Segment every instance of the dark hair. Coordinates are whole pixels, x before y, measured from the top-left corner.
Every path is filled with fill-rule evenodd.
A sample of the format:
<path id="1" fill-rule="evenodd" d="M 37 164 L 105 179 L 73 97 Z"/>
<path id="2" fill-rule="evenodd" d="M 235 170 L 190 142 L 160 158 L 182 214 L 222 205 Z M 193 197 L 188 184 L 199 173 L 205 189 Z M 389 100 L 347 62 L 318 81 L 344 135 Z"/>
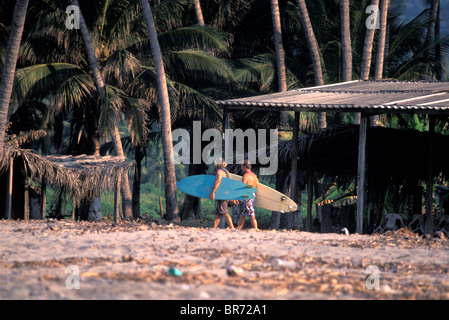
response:
<path id="1" fill-rule="evenodd" d="M 248 160 L 244 160 L 243 164 L 242 165 L 248 169 L 251 170 L 251 165 L 249 161 Z"/>

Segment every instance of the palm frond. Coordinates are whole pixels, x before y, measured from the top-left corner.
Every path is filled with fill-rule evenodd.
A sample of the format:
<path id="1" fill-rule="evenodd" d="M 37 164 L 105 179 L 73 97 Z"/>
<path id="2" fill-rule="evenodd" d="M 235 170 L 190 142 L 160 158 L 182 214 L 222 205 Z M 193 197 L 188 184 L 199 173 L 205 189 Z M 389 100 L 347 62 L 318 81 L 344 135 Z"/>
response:
<path id="1" fill-rule="evenodd" d="M 129 47 L 132 44 L 148 37 L 146 28 L 141 11 L 139 0 L 128 0 L 126 1 L 110 0 L 108 6 L 104 9 L 102 21 L 102 25 L 99 36 L 106 37 L 107 45 L 113 51 Z"/>
<path id="2" fill-rule="evenodd" d="M 8 38 L 8 32 L 6 27 L 1 23 L 0 24 L 0 70 L 4 69 L 3 68 L 3 65 L 6 52 L 6 46 Z"/>
<path id="3" fill-rule="evenodd" d="M 141 65 L 140 60 L 135 57 L 132 53 L 126 50 L 117 50 L 110 56 L 108 58 L 102 69 L 102 72 L 105 82 L 122 88 L 135 78 L 135 76 L 139 73 L 141 69 Z"/>
<path id="4" fill-rule="evenodd" d="M 125 103 L 124 100 L 124 96 L 125 96 L 121 90 L 115 87 L 106 84 L 105 89 L 105 94 L 100 114 L 100 119 L 99 121 L 101 133 L 104 134 L 118 122 L 120 112 L 124 107 Z"/>
<path id="5" fill-rule="evenodd" d="M 271 54 L 264 54 L 253 57 L 239 60 L 236 64 L 234 71 L 237 81 L 243 84 L 251 85 L 256 87 L 260 93 L 266 93 L 271 92 L 275 84 L 274 84 L 276 72 L 276 67 L 272 58 L 273 58 Z"/>
<path id="6" fill-rule="evenodd" d="M 67 79 L 73 76 L 85 74 L 83 70 L 76 65 L 65 63 L 53 63 L 49 64 L 39 64 L 17 70 L 15 82 L 13 89 L 13 97 L 19 104 L 26 99 L 35 98 L 43 98 L 52 95 L 58 88 Z"/>
<path id="7" fill-rule="evenodd" d="M 125 102 L 123 111 L 128 122 L 128 129 L 131 134 L 131 141 L 133 145 L 145 145 L 147 137 L 148 130 L 147 121 L 147 116 L 145 110 L 150 109 L 150 104 L 143 99 L 141 99 L 125 96 L 123 98 Z"/>
<path id="8" fill-rule="evenodd" d="M 64 110 L 69 110 L 77 107 L 80 108 L 84 108 L 95 102 L 98 96 L 95 84 L 92 78 L 86 74 L 79 74 L 68 78 L 63 82 L 51 96 L 50 108 L 49 113 L 52 114 L 56 114 Z"/>
<path id="9" fill-rule="evenodd" d="M 275 52 L 268 52 L 249 58 L 241 59 L 235 62 L 234 72 L 236 79 L 240 85 L 245 86 L 249 85 L 258 90 L 259 93 L 268 93 L 274 91 L 277 86 L 277 69 L 275 59 Z M 288 89 L 294 89 L 302 86 L 300 80 L 290 68 L 291 67 L 297 70 L 304 70 L 297 61 L 286 56 L 286 74 Z"/>
<path id="10" fill-rule="evenodd" d="M 177 90 L 179 94 L 179 107 L 176 114 L 177 122 L 189 119 L 186 121 L 200 120 L 207 125 L 212 126 L 217 122 L 221 121 L 222 117 L 221 113 L 214 100 L 205 95 L 204 94 L 185 84 L 177 82 L 172 82 L 172 84 Z"/>
<path id="11" fill-rule="evenodd" d="M 151 66 L 141 66 L 141 71 L 132 81 L 129 85 L 130 91 L 133 96 L 137 96 L 146 100 L 154 104 L 158 103 L 157 102 L 157 76 L 155 68 Z"/>
<path id="12" fill-rule="evenodd" d="M 156 27 L 158 34 L 166 31 L 181 27 L 185 8 L 189 0 L 165 0 L 158 5 L 152 8 L 152 11 L 155 22 Z"/>
<path id="13" fill-rule="evenodd" d="M 145 100 L 148 104 L 153 106 L 157 106 L 158 101 L 157 82 L 157 76 L 156 71 L 154 67 L 146 66 L 142 66 L 142 70 L 140 74 L 136 76 L 134 80 L 129 84 L 129 91 L 133 97 L 137 97 Z M 179 99 L 179 93 L 175 87 L 173 86 L 173 82 L 167 77 L 166 81 L 169 95 L 171 109 L 177 108 L 178 103 Z M 158 108 L 151 108 L 150 112 L 153 116 L 153 118 L 158 119 L 159 117 L 159 112 Z M 173 111 L 172 116 L 173 118 Z"/>
<path id="14" fill-rule="evenodd" d="M 165 59 L 167 68 L 167 72 L 180 82 L 193 83 L 219 83 L 223 84 L 233 82 L 234 78 L 232 71 L 225 60 L 219 58 L 205 52 L 196 50 L 180 50 L 171 53 L 169 58 Z"/>
<path id="15" fill-rule="evenodd" d="M 78 65 L 85 65 L 85 61 L 84 48 L 80 34 L 75 31 L 66 28 L 65 23 L 67 16 L 65 12 L 65 7 L 62 3 L 58 3 L 54 1 L 44 1 L 45 5 L 43 9 L 39 11 L 35 18 L 36 20 L 32 28 L 23 41 L 21 45 L 20 63 L 26 65 L 44 63 L 51 63 L 63 61 L 72 63 Z M 48 50 L 49 47 L 53 50 Z"/>
<path id="16" fill-rule="evenodd" d="M 169 51 L 185 49 L 195 49 L 208 51 L 223 55 L 229 55 L 229 35 L 227 35 L 223 32 L 212 27 L 208 26 L 193 25 L 191 26 L 179 28 L 162 33 L 158 35 L 158 39 L 161 46 L 161 50 L 166 52 Z"/>
<path id="17" fill-rule="evenodd" d="M 17 135 L 13 134 L 12 135 L 10 134 L 5 136 L 5 144 L 17 148 L 25 143 L 32 141 L 41 139 L 47 135 L 47 132 L 43 130 L 38 130 L 36 131 L 32 130 L 34 131 L 21 132 Z"/>

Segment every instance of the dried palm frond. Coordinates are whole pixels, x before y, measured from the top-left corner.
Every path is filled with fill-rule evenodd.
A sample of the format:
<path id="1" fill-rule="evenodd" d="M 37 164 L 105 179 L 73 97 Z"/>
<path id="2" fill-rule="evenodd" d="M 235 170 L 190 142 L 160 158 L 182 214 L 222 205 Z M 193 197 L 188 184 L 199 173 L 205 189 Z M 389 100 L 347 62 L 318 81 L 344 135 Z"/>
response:
<path id="1" fill-rule="evenodd" d="M 5 138 L 5 144 L 18 148 L 21 145 L 28 142 L 41 139 L 47 135 L 47 132 L 43 130 L 38 130 L 36 131 L 21 132 L 19 135 L 7 135 Z"/>
<path id="2" fill-rule="evenodd" d="M 32 150 L 20 149 L 9 146 L 5 146 L 4 151 L 0 159 L 0 172 L 7 170 L 14 159 L 19 158 L 23 160 L 23 164 L 25 175 L 32 179 L 38 179 L 56 187 L 65 189 L 74 199 L 78 203 L 84 199 L 91 199 L 97 195 L 99 191 L 110 190 L 114 190 L 121 175 L 126 174 L 135 164 L 125 161 L 123 157 L 107 156 L 103 157 L 99 156 L 82 155 L 78 156 L 62 156 L 58 155 L 44 156 L 37 154 Z"/>

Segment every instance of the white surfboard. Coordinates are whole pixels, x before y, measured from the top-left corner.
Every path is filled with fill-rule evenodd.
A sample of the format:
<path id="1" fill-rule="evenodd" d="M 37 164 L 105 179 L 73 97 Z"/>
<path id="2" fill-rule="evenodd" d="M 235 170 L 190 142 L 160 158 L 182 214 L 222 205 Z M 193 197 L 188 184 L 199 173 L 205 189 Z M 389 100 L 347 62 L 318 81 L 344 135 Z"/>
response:
<path id="1" fill-rule="evenodd" d="M 278 191 L 263 184 L 259 183 L 257 189 L 255 202 L 255 206 L 261 208 L 273 211 L 286 212 L 290 212 L 297 211 L 297 204 L 291 199 L 285 195 Z M 235 180 L 242 181 L 243 177 L 239 175 L 233 174 L 231 172 L 231 178 Z"/>

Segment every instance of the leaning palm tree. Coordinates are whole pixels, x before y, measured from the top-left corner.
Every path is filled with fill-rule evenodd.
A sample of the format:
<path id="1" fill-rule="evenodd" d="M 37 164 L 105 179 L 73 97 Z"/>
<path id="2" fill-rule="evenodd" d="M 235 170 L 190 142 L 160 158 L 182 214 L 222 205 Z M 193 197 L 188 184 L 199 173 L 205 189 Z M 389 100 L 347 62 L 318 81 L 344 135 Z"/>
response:
<path id="1" fill-rule="evenodd" d="M 140 2 L 148 31 L 150 42 L 152 55 L 157 75 L 158 94 L 160 107 L 163 151 L 164 159 L 165 187 L 166 209 L 169 220 L 179 220 L 179 212 L 176 195 L 176 179 L 174 162 L 173 147 L 171 132 L 170 105 L 163 62 L 152 12 L 147 0 L 141 0 Z"/>
<path id="2" fill-rule="evenodd" d="M 89 33 L 80 9 L 79 20 L 80 18 L 80 28 L 89 62 L 93 75 L 97 89 L 99 93 L 102 107 L 107 98 L 106 95 L 106 87 L 99 66 L 98 61 L 96 57 L 95 52 Z M 132 218 L 132 200 L 128 177 L 128 176 L 124 174 L 122 186 L 123 208 L 125 218 Z M 112 121 L 110 127 L 111 133 L 111 137 L 117 156 L 124 157 L 123 147 L 117 125 L 117 121 Z M 72 0 L 72 4 L 79 7 L 79 4 L 77 0 Z"/>
<path id="3" fill-rule="evenodd" d="M 300 12 L 301 20 L 306 37 L 309 49 L 310 54 L 312 59 L 314 74 L 315 81 L 315 85 L 319 86 L 324 84 L 322 68 L 321 63 L 321 58 L 318 45 L 312 26 L 309 16 L 305 0 L 297 0 L 297 4 L 299 8 Z M 320 130 L 326 128 L 326 114 L 321 112 L 318 115 L 318 124 Z"/>
<path id="4" fill-rule="evenodd" d="M 204 26 L 204 20 L 201 7 L 200 0 L 194 0 L 195 13 L 197 18 L 198 22 L 199 25 Z"/>
<path id="5" fill-rule="evenodd" d="M 14 11 L 11 30 L 7 45 L 0 86 L 0 154 L 3 154 L 4 139 L 5 131 L 8 115 L 9 106 L 13 87 L 16 67 L 22 35 L 24 27 L 26 14 L 29 0 L 17 0 Z"/>
<path id="6" fill-rule="evenodd" d="M 49 103 L 45 125 L 49 128 L 59 123 L 64 126 L 64 132 L 70 132 L 69 140 L 66 134 L 61 140 L 56 128 L 54 137 L 63 142 L 58 152 L 90 153 L 94 151 L 88 149 L 94 136 L 105 135 L 116 120 L 119 111 L 123 113 L 129 125 L 131 139 L 122 140 L 132 142 L 136 149 L 145 146 L 147 128 L 161 118 L 157 108 L 157 76 L 148 51 L 150 46 L 138 0 L 121 1 L 113 5 L 106 5 L 101 11 L 104 17 L 98 21 L 99 29 L 93 28 L 90 35 L 95 47 L 105 86 L 106 103 L 98 110 L 98 92 L 95 88 L 95 82 L 88 71 L 89 66 L 80 58 L 85 52 L 83 42 L 70 31 L 48 26 L 63 25 L 56 22 L 64 19 L 61 8 L 51 0 L 43 0 L 51 9 L 41 10 L 36 25 L 22 47 L 22 60 L 27 64 L 40 63 L 20 72 L 18 91 L 20 109 L 32 101 Z M 227 82 L 226 78 L 232 78 L 232 72 L 218 55 L 227 55 L 227 40 L 224 34 L 211 27 L 185 26 L 178 19 L 176 25 L 168 25 L 158 17 L 160 32 L 158 38 L 164 58 L 165 68 L 170 78 L 168 82 L 172 115 L 173 120 L 184 117 L 184 113 L 189 112 L 194 115 L 203 115 L 219 123 L 216 105 L 198 91 L 205 91 L 204 84 L 222 89 Z M 155 17 L 178 16 L 177 11 L 181 8 L 168 6 L 164 3 L 154 10 Z M 40 49 L 43 42 L 55 48 L 51 54 Z M 133 199 L 137 201 L 138 188 L 133 188 Z M 133 203 L 133 216 L 137 216 L 139 211 Z M 113 143 L 103 145 L 103 153 Z M 53 63 L 66 60 L 72 63 Z M 53 118 L 63 119 L 65 124 L 61 121 L 54 121 Z M 184 84 L 194 84 L 196 89 Z"/>

